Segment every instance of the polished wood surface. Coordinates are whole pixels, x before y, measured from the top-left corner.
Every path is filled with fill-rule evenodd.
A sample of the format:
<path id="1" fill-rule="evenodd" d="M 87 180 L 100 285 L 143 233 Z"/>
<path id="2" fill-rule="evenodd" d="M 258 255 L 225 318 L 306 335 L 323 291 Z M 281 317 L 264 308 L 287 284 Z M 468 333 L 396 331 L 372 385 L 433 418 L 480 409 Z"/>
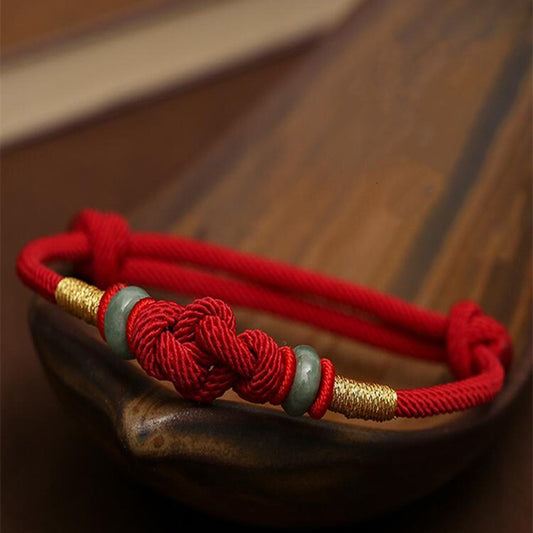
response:
<path id="1" fill-rule="evenodd" d="M 408 2 L 368 3 L 335 39 L 311 57 L 306 65 L 205 158 L 144 205 L 131 211 L 134 227 L 191 235 L 318 269 L 379 288 L 444 312 L 456 298 L 476 298 L 487 310 L 508 325 L 515 340 L 517 358 L 505 392 L 492 407 L 452 418 L 442 417 L 426 422 L 392 422 L 386 426 L 399 439 L 412 439 L 415 426 L 433 435 L 452 434 L 444 459 L 454 471 L 478 451 L 491 434 L 502 434 L 483 462 L 433 497 L 385 519 L 362 526 L 372 531 L 381 525 L 403 531 L 501 531 L 503 527 L 522 532 L 530 531 L 530 430 L 524 412 L 507 410 L 526 378 L 531 351 L 531 237 L 530 8 L 526 2 Z M 428 385 L 449 377 L 442 367 L 408 361 L 346 342 L 314 330 L 267 317 L 239 311 L 239 327 L 260 327 L 290 343 L 310 342 L 332 357 L 343 372 L 400 386 Z M 54 385 L 73 395 L 76 390 L 49 364 L 68 361 L 53 333 L 63 328 L 57 312 L 39 306 L 35 327 Z M 411 456 L 413 477 L 423 479 L 423 470 L 433 469 L 422 438 Z M 176 511 L 169 503 L 146 500 L 157 528 Z M 80 337 L 95 355 L 96 369 L 105 370 L 102 348 L 87 337 Z M 337 430 L 361 437 L 365 430 L 356 422 Z M 248 407 L 217 407 L 226 413 L 249 413 Z M 154 393 L 171 402 L 168 390 L 157 387 Z M 520 398 L 521 409 L 530 409 L 530 397 Z M 264 420 L 281 420 L 268 410 Z M 133 383 L 141 376 L 128 367 Z M 517 456 L 501 442 L 513 443 Z M 423 461 L 415 464 L 416 450 Z"/>

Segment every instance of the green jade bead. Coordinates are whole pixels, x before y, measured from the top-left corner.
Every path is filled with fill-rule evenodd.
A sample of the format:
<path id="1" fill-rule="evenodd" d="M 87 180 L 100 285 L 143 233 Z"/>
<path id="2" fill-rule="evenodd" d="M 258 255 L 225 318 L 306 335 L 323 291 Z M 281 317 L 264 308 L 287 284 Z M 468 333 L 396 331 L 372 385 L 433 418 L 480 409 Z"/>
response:
<path id="1" fill-rule="evenodd" d="M 321 378 L 321 366 L 320 359 L 317 353 L 311 346 L 303 345 L 299 345 L 293 349 L 296 359 L 296 368 L 294 380 L 289 393 L 282 406 L 286 413 L 292 416 L 300 416 L 306 413 L 314 402 L 319 389 Z"/>
<path id="2" fill-rule="evenodd" d="M 149 294 L 141 288 L 133 286 L 128 286 L 116 293 L 110 301 L 106 310 L 104 321 L 104 331 L 107 344 L 115 354 L 124 359 L 132 359 L 134 358 L 129 349 L 126 338 L 126 327 L 129 315 L 135 304 L 142 299 L 149 297 Z"/>

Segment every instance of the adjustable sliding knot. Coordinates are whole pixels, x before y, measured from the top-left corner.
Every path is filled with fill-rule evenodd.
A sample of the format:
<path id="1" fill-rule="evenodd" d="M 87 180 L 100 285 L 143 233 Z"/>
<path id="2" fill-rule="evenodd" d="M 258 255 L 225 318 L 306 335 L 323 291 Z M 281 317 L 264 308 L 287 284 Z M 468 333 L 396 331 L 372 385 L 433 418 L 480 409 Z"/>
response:
<path id="1" fill-rule="evenodd" d="M 295 368 L 295 357 L 290 347 L 279 347 L 270 336 L 259 330 L 249 330 L 237 335 L 235 317 L 229 306 L 220 300 L 207 297 L 196 300 L 185 307 L 176 303 L 148 298 L 137 303 L 129 316 L 126 334 L 129 348 L 145 371 L 158 379 L 170 380 L 182 397 L 203 402 L 211 402 L 232 387 L 243 399 L 257 403 L 280 404 L 288 395 Z"/>
<path id="2" fill-rule="evenodd" d="M 89 242 L 92 254 L 90 259 L 76 265 L 78 270 L 85 277 L 92 280 L 99 288 L 106 288 L 120 280 L 120 274 L 123 262 L 128 250 L 129 245 L 130 231 L 127 221 L 119 215 L 112 213 L 103 213 L 90 209 L 83 209 L 75 218 L 72 223 L 72 230 L 81 232 L 85 234 Z"/>
<path id="3" fill-rule="evenodd" d="M 459 378 L 466 378 L 480 372 L 483 358 L 487 356 L 496 358 L 506 370 L 511 362 L 512 354 L 512 342 L 504 326 L 491 317 L 487 316 L 477 304 L 465 300 L 454 305 L 450 312 L 446 338 L 447 346 L 447 362 L 454 375 Z"/>

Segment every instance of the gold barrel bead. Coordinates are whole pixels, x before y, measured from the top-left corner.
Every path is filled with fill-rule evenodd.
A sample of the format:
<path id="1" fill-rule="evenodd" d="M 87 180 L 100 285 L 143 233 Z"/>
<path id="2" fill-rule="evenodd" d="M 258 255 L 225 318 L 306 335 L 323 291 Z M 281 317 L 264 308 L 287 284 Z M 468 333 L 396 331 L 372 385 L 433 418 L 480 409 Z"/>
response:
<path id="1" fill-rule="evenodd" d="M 71 314 L 93 325 L 97 324 L 97 315 L 100 302 L 104 292 L 96 287 L 86 283 L 78 279 L 70 277 L 65 277 L 59 283 L 55 291 L 55 299 L 58 305 Z"/>
<path id="2" fill-rule="evenodd" d="M 388 386 L 374 383 L 368 383 L 360 382 L 338 375 L 335 378 L 332 401 L 330 406 L 330 410 L 343 414 L 348 418 L 358 418 L 366 420 L 385 421 L 394 418 L 397 405 L 397 396 L 396 391 Z"/>

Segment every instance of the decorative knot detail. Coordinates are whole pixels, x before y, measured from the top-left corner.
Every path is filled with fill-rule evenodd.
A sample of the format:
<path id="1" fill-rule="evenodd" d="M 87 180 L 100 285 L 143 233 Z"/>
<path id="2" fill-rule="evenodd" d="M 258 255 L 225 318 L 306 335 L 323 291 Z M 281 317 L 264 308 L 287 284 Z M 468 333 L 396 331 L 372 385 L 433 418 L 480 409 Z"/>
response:
<path id="1" fill-rule="evenodd" d="M 129 245 L 130 231 L 127 221 L 119 215 L 112 213 L 103 213 L 90 209 L 84 209 L 74 219 L 71 226 L 74 231 L 81 231 L 87 236 L 92 254 L 89 260 L 77 265 L 77 270 L 81 272 L 83 276 L 93 280 L 98 287 L 104 289 L 119 281 L 123 262 L 128 252 Z"/>
<path id="2" fill-rule="evenodd" d="M 504 326 L 491 317 L 487 316 L 477 304 L 465 300 L 454 305 L 450 312 L 446 337 L 447 347 L 447 358 L 449 366 L 454 375 L 459 378 L 465 378 L 481 372 L 480 361 L 484 356 L 489 355 L 500 361 L 503 367 L 507 370 L 512 358 L 512 342 Z"/>
<path id="3" fill-rule="evenodd" d="M 182 397 L 201 402 L 211 402 L 232 387 L 243 399 L 257 403 L 281 404 L 289 393 L 295 370 L 295 357 L 291 347 L 279 347 L 271 337 L 259 330 L 249 330 L 237 335 L 235 317 L 229 306 L 220 300 L 206 297 L 197 300 L 186 306 L 167 301 L 150 299 L 141 300 L 131 312 L 127 327 L 127 338 L 130 349 L 146 372 L 158 379 L 170 380 Z"/>

